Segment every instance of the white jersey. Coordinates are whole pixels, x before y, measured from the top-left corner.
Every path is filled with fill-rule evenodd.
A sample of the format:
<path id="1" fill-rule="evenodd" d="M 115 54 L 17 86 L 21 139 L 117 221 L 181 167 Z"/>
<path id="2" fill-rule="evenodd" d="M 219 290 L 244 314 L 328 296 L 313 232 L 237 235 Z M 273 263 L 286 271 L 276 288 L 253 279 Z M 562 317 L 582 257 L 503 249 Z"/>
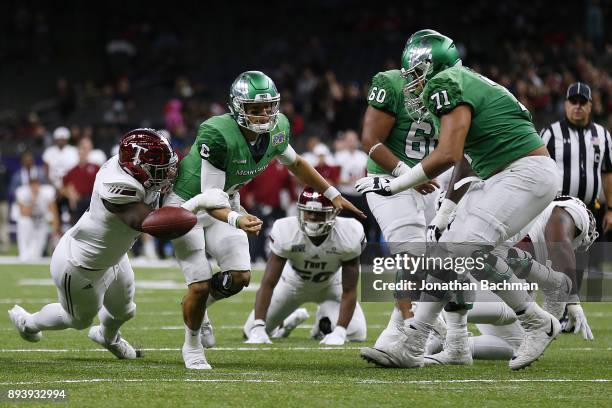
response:
<path id="1" fill-rule="evenodd" d="M 156 192 L 146 192 L 144 186 L 121 168 L 118 162 L 118 156 L 114 156 L 105 163 L 97 173 L 91 198 L 90 207 L 79 220 L 67 233 L 71 237 L 69 249 L 72 261 L 78 266 L 90 269 L 106 269 L 117 264 L 131 247 L 140 233 L 127 225 L 116 215 L 107 210 L 101 200 L 114 204 L 124 204 L 140 202 L 156 207 L 160 194 Z"/>
<path id="2" fill-rule="evenodd" d="M 282 273 L 283 278 L 290 282 L 301 284 L 305 282 L 329 284 L 341 282 L 340 268 L 342 263 L 359 257 L 362 251 L 362 246 L 365 242 L 365 235 L 362 225 L 354 219 L 338 217 L 331 231 L 327 237 L 320 245 L 316 246 L 300 228 L 298 218 L 294 216 L 280 219 L 274 223 L 270 236 L 270 248 L 273 253 L 288 260 Z"/>
<path id="3" fill-rule="evenodd" d="M 79 160 L 78 149 L 74 146 L 70 145 L 66 145 L 61 149 L 57 146 L 54 145 L 49 147 L 44 151 L 42 159 L 49 169 L 49 174 L 48 176 L 51 183 L 58 189 L 62 187 L 63 183 L 63 177 L 74 167 L 78 164 Z"/>
<path id="4" fill-rule="evenodd" d="M 590 220 L 587 211 L 584 207 L 573 200 L 555 200 L 548 205 L 527 227 L 516 235 L 512 240 L 517 242 L 526 237 L 533 243 L 535 260 L 545 265 L 548 258 L 548 253 L 545 236 L 545 230 L 550 217 L 553 211 L 556 207 L 560 207 L 567 211 L 573 219 L 575 226 L 580 232 L 572 241 L 572 248 L 575 250 L 582 246 L 587 235 L 590 225 Z"/>

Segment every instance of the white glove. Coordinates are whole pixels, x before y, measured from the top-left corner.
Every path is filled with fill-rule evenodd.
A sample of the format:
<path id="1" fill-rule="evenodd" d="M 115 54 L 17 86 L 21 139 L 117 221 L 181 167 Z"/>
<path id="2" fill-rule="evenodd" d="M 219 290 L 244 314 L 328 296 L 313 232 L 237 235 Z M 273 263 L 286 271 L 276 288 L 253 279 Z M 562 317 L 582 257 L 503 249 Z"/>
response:
<path id="1" fill-rule="evenodd" d="M 346 329 L 341 326 L 336 326 L 333 332 L 326 335 L 320 342 L 321 345 L 336 346 L 341 346 L 345 344 L 346 338 Z"/>
<path id="2" fill-rule="evenodd" d="M 245 343 L 250 344 L 273 344 L 269 337 L 265 329 L 266 325 L 264 321 L 260 319 L 254 321 L 250 331 L 248 340 L 245 341 Z"/>
<path id="3" fill-rule="evenodd" d="M 445 198 L 442 202 L 440 207 L 437 212 L 434 218 L 428 226 L 426 236 L 428 242 L 438 242 L 439 239 L 442 233 L 447 227 L 449 223 L 450 218 L 454 211 L 457 205 L 451 200 Z"/>
<path id="4" fill-rule="evenodd" d="M 565 328 L 571 330 L 573 327 L 573 334 L 581 332 L 583 339 L 588 340 L 594 340 L 594 337 L 590 328 L 586 317 L 584 313 L 583 309 L 580 304 L 567 304 L 568 319 Z"/>
<path id="5" fill-rule="evenodd" d="M 211 188 L 193 197 L 180 206 L 196 214 L 201 211 L 212 209 L 225 208 L 230 207 L 229 196 L 223 190 L 216 188 Z"/>
<path id="6" fill-rule="evenodd" d="M 390 183 L 390 179 L 383 177 L 376 176 L 374 177 L 365 177 L 360 179 L 356 182 L 355 187 L 358 192 L 362 194 L 373 192 L 380 195 L 387 196 L 392 195 L 389 183 Z"/>

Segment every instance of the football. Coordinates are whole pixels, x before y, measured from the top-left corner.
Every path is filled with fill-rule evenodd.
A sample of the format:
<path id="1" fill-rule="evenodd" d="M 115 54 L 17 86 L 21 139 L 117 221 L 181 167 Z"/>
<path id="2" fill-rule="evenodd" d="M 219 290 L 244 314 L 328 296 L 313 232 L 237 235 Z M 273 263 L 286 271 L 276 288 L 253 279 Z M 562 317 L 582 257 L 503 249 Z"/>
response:
<path id="1" fill-rule="evenodd" d="M 163 207 L 150 213 L 145 219 L 142 224 L 142 231 L 155 237 L 166 240 L 170 240 L 175 239 L 185 234 L 193 228 L 197 222 L 197 218 L 195 214 L 181 207 Z"/>

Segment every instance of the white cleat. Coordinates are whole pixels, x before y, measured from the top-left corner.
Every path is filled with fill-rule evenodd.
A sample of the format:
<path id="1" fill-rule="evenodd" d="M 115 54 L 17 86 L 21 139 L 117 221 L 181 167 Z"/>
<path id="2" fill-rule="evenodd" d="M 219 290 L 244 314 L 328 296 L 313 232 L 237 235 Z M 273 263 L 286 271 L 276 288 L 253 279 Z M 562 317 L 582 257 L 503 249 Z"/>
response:
<path id="1" fill-rule="evenodd" d="M 389 332 L 385 333 L 384 342 L 379 338 L 374 348 L 366 347 L 361 349 L 361 357 L 367 361 L 383 367 L 412 368 L 422 367 L 424 364 L 424 350 L 429 334 L 429 330 L 424 329 L 422 324 L 415 323 L 414 319 L 410 319 L 402 326 L 396 326 L 397 332 L 394 333 L 394 329 L 388 327 Z"/>
<path id="2" fill-rule="evenodd" d="M 284 320 L 282 327 L 275 330 L 271 337 L 274 338 L 279 338 L 288 337 L 293 330 L 309 318 L 309 314 L 305 308 L 298 308 Z"/>
<path id="3" fill-rule="evenodd" d="M 111 343 L 106 340 L 101 331 L 101 326 L 92 326 L 89 331 L 88 336 L 91 340 L 100 345 L 108 350 L 119 359 L 135 359 L 140 356 L 140 352 L 134 349 L 126 340 L 121 337 L 120 333 L 117 334 L 115 341 Z"/>
<path id="4" fill-rule="evenodd" d="M 195 348 L 191 348 L 184 344 L 182 348 L 182 354 L 186 369 L 199 370 L 211 370 L 212 368 L 210 364 L 207 361 L 205 357 L 203 348 L 199 347 Z"/>
<path id="5" fill-rule="evenodd" d="M 509 362 L 509 367 L 513 370 L 525 368 L 538 359 L 549 345 L 561 331 L 561 326 L 558 320 L 554 316 L 540 308 L 536 303 L 532 303 L 530 307 L 523 313 L 517 316 L 525 333 L 524 339 L 515 354 Z"/>
<path id="6" fill-rule="evenodd" d="M 216 343 L 216 339 L 214 335 L 213 328 L 211 322 L 206 315 L 200 330 L 201 336 L 201 343 L 204 348 L 210 348 L 214 347 Z"/>
<path id="7" fill-rule="evenodd" d="M 444 348 L 441 352 L 431 355 L 426 355 L 424 358 L 424 362 L 425 366 L 432 365 L 472 365 L 473 363 L 472 352 L 469 346 L 469 334 L 466 329 L 449 329 L 446 335 L 446 341 L 444 344 Z"/>
<path id="8" fill-rule="evenodd" d="M 14 305 L 14 307 L 8 311 L 9 316 L 11 321 L 23 339 L 30 342 L 39 342 L 43 334 L 39 331 L 35 332 L 31 332 L 27 330 L 26 325 L 26 320 L 31 314 L 29 313 L 19 305 Z"/>

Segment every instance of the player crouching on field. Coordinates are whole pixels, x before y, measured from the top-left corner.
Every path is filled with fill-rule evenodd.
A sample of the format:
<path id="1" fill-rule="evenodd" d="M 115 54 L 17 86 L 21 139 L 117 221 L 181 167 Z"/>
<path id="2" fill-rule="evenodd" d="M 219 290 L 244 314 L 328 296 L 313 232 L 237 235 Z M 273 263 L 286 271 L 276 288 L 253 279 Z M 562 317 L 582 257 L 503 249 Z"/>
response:
<path id="1" fill-rule="evenodd" d="M 360 267 L 359 258 L 366 239 L 362 225 L 354 219 L 335 217 L 338 211 L 328 198 L 308 187 L 300 195 L 298 203 L 298 216 L 279 219 L 274 223 L 270 236 L 270 255 L 262 282 L 256 296 L 255 306 L 248 318 L 243 330 L 249 344 L 272 343 L 269 334 L 274 338 L 285 337 L 299 324 L 308 318 L 306 311 L 297 307 L 307 302 L 316 302 L 318 306 L 315 323 L 311 335 L 315 337 L 324 336 L 320 343 L 324 345 L 341 346 L 347 341 L 366 341 L 366 325 L 364 313 L 357 301 L 357 285 Z"/>
<path id="2" fill-rule="evenodd" d="M 158 205 L 160 195 L 171 187 L 176 175 L 178 159 L 167 140 L 152 129 L 136 129 L 125 134 L 120 143 L 119 154 L 113 157 L 102 166 L 96 176 L 90 206 L 76 224 L 63 235 L 53 253 L 50 266 L 51 275 L 57 289 L 59 303 L 48 304 L 32 315 L 16 304 L 9 312 L 9 316 L 22 338 L 31 342 L 40 341 L 43 330 L 59 330 L 70 328 L 81 330 L 89 327 L 97 314 L 100 324 L 89 329 L 89 338 L 108 350 L 120 359 L 133 359 L 138 356 L 136 350 L 120 335 L 119 328 L 135 315 L 136 305 L 134 301 L 134 274 L 126 254 L 142 231 L 143 221 Z M 219 189 L 205 196 L 200 195 L 183 205 L 194 212 L 209 208 L 218 208 L 229 205 L 227 195 Z"/>

